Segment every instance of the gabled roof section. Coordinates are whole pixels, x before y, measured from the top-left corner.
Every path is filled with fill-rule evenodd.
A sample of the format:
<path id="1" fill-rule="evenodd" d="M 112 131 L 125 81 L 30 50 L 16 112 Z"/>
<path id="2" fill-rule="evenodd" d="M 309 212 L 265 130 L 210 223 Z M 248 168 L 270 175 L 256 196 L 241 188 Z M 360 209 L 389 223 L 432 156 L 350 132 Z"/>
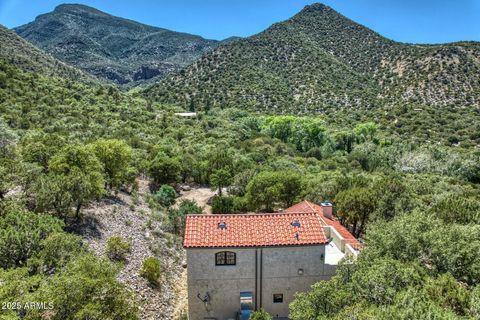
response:
<path id="1" fill-rule="evenodd" d="M 334 218 L 332 219 L 324 215 L 322 208 L 320 205 L 307 201 L 303 201 L 289 208 L 285 209 L 285 212 L 296 212 L 311 213 L 313 212 L 318 214 L 323 226 L 329 226 L 333 228 L 344 238 L 346 243 L 350 245 L 357 250 L 361 249 L 362 245 L 338 220 Z"/>
<path id="2" fill-rule="evenodd" d="M 318 215 L 314 212 L 309 212 L 305 213 L 301 212 L 295 213 L 289 213 L 224 215 L 187 215 L 184 240 L 184 248 L 206 248 L 229 247 L 258 247 L 281 246 L 317 245 L 327 243 L 323 225 Z"/>

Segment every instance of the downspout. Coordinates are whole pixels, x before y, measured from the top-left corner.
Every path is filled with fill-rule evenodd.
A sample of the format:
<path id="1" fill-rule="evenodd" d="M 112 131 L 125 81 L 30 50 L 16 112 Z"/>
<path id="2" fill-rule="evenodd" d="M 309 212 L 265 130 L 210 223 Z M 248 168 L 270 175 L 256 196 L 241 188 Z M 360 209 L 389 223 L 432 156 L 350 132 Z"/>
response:
<path id="1" fill-rule="evenodd" d="M 255 311 L 259 310 L 258 309 L 257 303 L 258 295 L 257 297 L 258 289 L 258 249 L 255 249 Z"/>
<path id="2" fill-rule="evenodd" d="M 262 300 L 263 282 L 263 249 L 260 248 L 260 278 L 259 285 L 260 283 L 260 288 L 259 303 L 261 309 L 262 307 Z"/>

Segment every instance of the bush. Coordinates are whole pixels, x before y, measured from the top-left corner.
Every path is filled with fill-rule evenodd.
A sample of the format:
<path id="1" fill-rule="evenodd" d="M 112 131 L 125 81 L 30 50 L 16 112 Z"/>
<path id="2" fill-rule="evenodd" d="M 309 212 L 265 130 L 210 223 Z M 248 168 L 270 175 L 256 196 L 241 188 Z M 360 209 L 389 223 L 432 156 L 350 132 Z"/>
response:
<path id="1" fill-rule="evenodd" d="M 158 284 L 158 279 L 160 278 L 161 270 L 161 266 L 160 262 L 157 258 L 153 257 L 148 257 L 144 262 L 140 271 L 140 275 L 144 278 L 151 284 Z"/>
<path id="2" fill-rule="evenodd" d="M 197 205 L 195 201 L 186 199 L 182 199 L 178 208 L 179 209 L 174 209 L 170 208 L 168 211 L 168 216 L 169 222 L 173 232 L 177 234 L 181 234 L 184 227 L 185 222 L 185 218 L 187 214 L 203 214 L 203 209 Z"/>
<path id="3" fill-rule="evenodd" d="M 69 261 L 86 252 L 86 248 L 82 246 L 82 237 L 61 232 L 52 234 L 40 243 L 42 249 L 36 254 L 28 260 L 28 266 L 31 270 L 35 270 L 38 272 L 50 273 L 65 266 Z"/>
<path id="4" fill-rule="evenodd" d="M 226 196 L 227 197 L 214 196 L 212 202 L 212 213 L 215 214 L 228 214 L 235 213 L 234 201 L 234 197 L 230 197 Z"/>
<path id="5" fill-rule="evenodd" d="M 172 206 L 175 202 L 175 200 L 178 196 L 174 188 L 168 185 L 162 185 L 158 191 L 154 194 L 154 198 L 158 203 L 164 207 L 168 207 Z"/>
<path id="6" fill-rule="evenodd" d="M 47 317 L 53 320 L 76 319 L 138 319 L 134 297 L 131 291 L 124 285 L 118 282 L 116 278 L 119 268 L 106 259 L 100 259 L 92 254 L 86 254 L 73 260 L 60 272 L 44 281 L 38 291 L 33 297 L 34 301 L 46 301 L 53 302 L 54 312 Z M 25 318 L 32 319 L 40 319 L 46 317 L 35 313 L 43 310 L 30 310 L 34 314 Z"/>
<path id="7" fill-rule="evenodd" d="M 62 221 L 47 214 L 38 214 L 26 211 L 11 211 L 0 217 L 0 268 L 9 268 L 23 266 L 29 258 L 41 249 L 41 241 L 46 238 L 52 233 L 61 232 L 64 225 Z"/>
<path id="8" fill-rule="evenodd" d="M 108 239 L 107 244 L 106 253 L 109 258 L 113 261 L 125 261 L 126 259 L 127 254 L 131 251 L 131 242 L 127 241 L 125 241 L 122 237 L 118 236 L 113 236 Z"/>
<path id="9" fill-rule="evenodd" d="M 262 309 L 259 310 L 254 312 L 253 312 L 250 318 L 250 320 L 272 320 L 272 316 L 266 312 Z"/>

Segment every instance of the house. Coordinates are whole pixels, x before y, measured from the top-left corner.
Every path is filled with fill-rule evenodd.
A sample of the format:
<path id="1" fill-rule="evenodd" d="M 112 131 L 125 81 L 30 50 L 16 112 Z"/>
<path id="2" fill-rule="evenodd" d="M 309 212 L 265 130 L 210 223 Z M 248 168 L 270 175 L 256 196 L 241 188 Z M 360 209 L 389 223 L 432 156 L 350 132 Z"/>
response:
<path id="1" fill-rule="evenodd" d="M 311 285 L 321 280 L 327 280 L 334 274 L 338 263 L 345 255 L 357 255 L 361 244 L 332 215 L 332 204 L 326 203 L 319 205 L 304 201 L 280 213 L 228 215 L 187 215 L 186 222 L 184 244 L 187 254 L 189 320 L 199 320 L 248 319 L 250 311 L 262 308 L 276 318 L 286 318 L 288 314 L 288 305 L 294 298 L 294 293 L 308 291 Z"/>

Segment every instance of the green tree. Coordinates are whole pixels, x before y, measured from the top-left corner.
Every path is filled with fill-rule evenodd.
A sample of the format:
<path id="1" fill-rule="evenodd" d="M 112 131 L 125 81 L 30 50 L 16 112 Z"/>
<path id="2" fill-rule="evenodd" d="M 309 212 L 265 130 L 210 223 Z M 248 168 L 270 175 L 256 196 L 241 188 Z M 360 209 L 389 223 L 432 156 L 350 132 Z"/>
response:
<path id="1" fill-rule="evenodd" d="M 253 178 L 247 186 L 247 197 L 252 207 L 259 209 L 263 209 L 268 212 L 272 212 L 276 204 L 281 204 L 286 207 L 291 206 L 301 192 L 302 181 L 300 175 L 291 171 L 287 171 L 285 172 L 262 172 Z"/>
<path id="2" fill-rule="evenodd" d="M 133 295 L 124 285 L 119 283 L 116 278 L 119 269 L 106 260 L 100 259 L 91 254 L 86 254 L 68 263 L 64 269 L 57 274 L 47 279 L 42 285 L 32 298 L 36 301 L 52 301 L 55 307 L 55 312 L 48 317 L 53 320 L 96 319 L 137 319 L 137 309 L 134 305 L 135 301 Z M 33 311 L 32 313 L 40 313 L 43 311 Z"/>
<path id="3" fill-rule="evenodd" d="M 217 189 L 218 189 L 218 194 L 221 198 L 222 194 L 222 189 L 229 186 L 232 182 L 233 178 L 230 172 L 224 169 L 220 169 L 215 171 L 210 175 L 210 181 L 211 185 Z"/>
<path id="4" fill-rule="evenodd" d="M 371 122 L 367 122 L 365 123 L 361 123 L 357 125 L 354 129 L 355 135 L 356 133 L 357 138 L 360 142 L 369 141 L 373 141 L 376 135 L 378 128 L 378 127 L 375 123 Z"/>
<path id="5" fill-rule="evenodd" d="M 85 202 L 101 197 L 104 193 L 104 181 L 102 171 L 102 165 L 91 150 L 85 146 L 75 145 L 69 145 L 53 157 L 49 164 L 49 171 L 53 174 L 57 175 L 59 179 L 63 180 L 62 184 L 69 193 L 76 209 L 75 216 L 78 218 L 82 206 Z"/>
<path id="6" fill-rule="evenodd" d="M 345 222 L 352 225 L 352 233 L 359 237 L 362 233 L 365 227 L 369 217 L 374 211 L 376 207 L 376 199 L 373 192 L 366 188 L 352 188 L 338 193 L 335 197 L 335 201 L 338 216 Z"/>
<path id="7" fill-rule="evenodd" d="M 36 253 L 28 260 L 27 264 L 30 269 L 40 273 L 48 274 L 52 274 L 64 267 L 64 266 L 75 258 L 87 252 L 87 248 L 82 243 L 82 237 L 61 232 L 57 232 L 51 234 L 40 242 L 40 250 Z"/>
<path id="8" fill-rule="evenodd" d="M 333 136 L 333 140 L 334 140 L 336 145 L 336 149 L 341 150 L 343 150 L 349 153 L 353 150 L 353 147 L 356 141 L 356 136 L 354 132 L 353 131 L 343 130 L 344 131 L 339 131 L 335 132 Z"/>
<path id="9" fill-rule="evenodd" d="M 452 194 L 442 198 L 430 208 L 430 212 L 449 223 L 459 223 L 464 224 L 473 223 L 480 224 L 480 201 L 467 195 Z"/>
<path id="10" fill-rule="evenodd" d="M 179 181 L 182 168 L 179 160 L 175 158 L 170 157 L 161 152 L 149 163 L 149 172 L 151 176 L 155 183 L 159 184 L 165 184 L 174 183 Z"/>
<path id="11" fill-rule="evenodd" d="M 127 173 L 131 170 L 129 166 L 132 160 L 132 150 L 125 141 L 114 139 L 100 139 L 90 145 L 96 156 L 100 161 L 103 167 L 106 183 L 109 189 L 118 189 L 126 183 L 130 183 L 133 181 L 128 181 L 129 176 Z"/>
<path id="12" fill-rule="evenodd" d="M 62 231 L 63 225 L 62 221 L 47 214 L 38 214 L 26 211 L 12 211 L 0 216 L 0 268 L 8 268 L 26 265 L 28 259 L 38 252 L 42 246 L 41 244 L 43 240 L 53 233 Z"/>

